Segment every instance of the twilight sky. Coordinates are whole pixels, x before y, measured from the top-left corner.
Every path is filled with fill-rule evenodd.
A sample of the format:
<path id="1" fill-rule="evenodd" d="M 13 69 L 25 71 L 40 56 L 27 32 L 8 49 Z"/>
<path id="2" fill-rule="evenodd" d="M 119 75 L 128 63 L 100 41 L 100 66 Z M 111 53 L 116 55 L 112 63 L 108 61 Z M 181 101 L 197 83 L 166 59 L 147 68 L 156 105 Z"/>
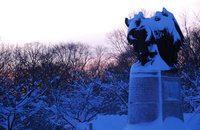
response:
<path id="1" fill-rule="evenodd" d="M 100 45 L 105 42 L 105 35 L 109 32 L 123 24 L 124 24 L 124 18 L 128 16 L 131 12 L 136 11 L 143 9 L 153 11 L 161 11 L 162 7 L 166 7 L 169 11 L 173 12 L 180 24 L 179 16 L 184 13 L 190 16 L 193 12 L 197 12 L 200 5 L 200 0 L 0 0 L 0 42 L 16 44 L 16 43 L 21 44 L 28 42 L 37 41 L 44 42 L 46 43 L 51 42 L 80 41 L 90 44 L 96 44 Z"/>

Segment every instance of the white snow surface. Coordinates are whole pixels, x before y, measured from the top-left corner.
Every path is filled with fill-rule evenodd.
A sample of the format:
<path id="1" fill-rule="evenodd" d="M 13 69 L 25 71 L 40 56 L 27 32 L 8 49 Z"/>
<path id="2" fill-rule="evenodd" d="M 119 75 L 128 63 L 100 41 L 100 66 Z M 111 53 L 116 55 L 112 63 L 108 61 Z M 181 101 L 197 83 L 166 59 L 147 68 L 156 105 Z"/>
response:
<path id="1" fill-rule="evenodd" d="M 176 118 L 172 117 L 167 117 L 163 123 L 161 123 L 158 121 L 156 121 L 148 123 L 144 123 L 136 125 L 127 125 L 127 116 L 125 115 L 98 115 L 96 119 L 91 122 L 93 125 L 93 130 L 200 130 L 200 114 L 184 113 L 184 123 L 180 120 Z"/>
<path id="2" fill-rule="evenodd" d="M 76 130 L 89 130 L 89 126 L 88 123 L 80 123 L 80 124 L 76 126 Z"/>
<path id="3" fill-rule="evenodd" d="M 122 116 L 118 115 L 98 115 L 96 119 L 92 121 L 93 126 L 93 130 L 124 130 L 125 126 L 127 122 L 127 116 L 125 115 L 120 115 Z"/>
<path id="4" fill-rule="evenodd" d="M 189 130 L 189 128 L 184 122 L 177 118 L 171 117 L 167 117 L 169 118 L 166 118 L 164 122 L 162 127 L 164 127 L 160 130 Z"/>
<path id="5" fill-rule="evenodd" d="M 163 123 L 162 123 L 155 121 L 156 122 L 146 123 L 135 125 L 126 125 L 128 126 L 124 129 L 127 130 L 189 130 L 185 124 L 179 119 L 172 117 L 168 117 L 168 119 L 167 117 Z"/>

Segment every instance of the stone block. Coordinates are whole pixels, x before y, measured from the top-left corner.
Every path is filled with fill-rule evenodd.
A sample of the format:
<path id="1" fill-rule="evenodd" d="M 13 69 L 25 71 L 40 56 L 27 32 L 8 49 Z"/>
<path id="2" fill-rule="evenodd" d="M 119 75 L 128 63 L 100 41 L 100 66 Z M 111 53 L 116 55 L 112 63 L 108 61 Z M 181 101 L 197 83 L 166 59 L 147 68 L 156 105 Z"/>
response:
<path id="1" fill-rule="evenodd" d="M 169 75 L 165 74 L 163 74 L 162 79 L 162 88 L 163 92 L 162 96 L 163 100 L 163 120 L 168 117 L 175 117 L 180 119 L 183 120 L 183 116 L 182 103 L 182 99 L 180 91 L 181 91 L 180 84 L 180 78 L 177 77 L 170 74 Z"/>
<path id="2" fill-rule="evenodd" d="M 156 77 L 152 77 L 152 75 L 153 74 L 144 72 L 145 73 L 134 73 L 133 76 L 130 77 L 129 96 L 129 102 L 128 117 L 129 121 L 127 121 L 131 124 L 135 124 L 143 122 L 150 122 L 156 120 L 156 119 L 158 115 L 158 107 L 159 99 L 158 78 Z"/>

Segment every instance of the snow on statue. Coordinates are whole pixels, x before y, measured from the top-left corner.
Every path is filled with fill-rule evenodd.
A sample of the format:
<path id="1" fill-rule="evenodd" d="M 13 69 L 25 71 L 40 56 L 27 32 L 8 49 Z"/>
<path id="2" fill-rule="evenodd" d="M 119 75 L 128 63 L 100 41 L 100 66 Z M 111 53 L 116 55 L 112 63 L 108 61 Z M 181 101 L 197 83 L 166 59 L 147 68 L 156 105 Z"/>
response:
<path id="1" fill-rule="evenodd" d="M 128 33 L 127 38 L 129 43 L 134 46 L 134 51 L 136 52 L 139 62 L 135 64 L 135 67 L 140 66 L 146 66 L 143 68 L 154 69 L 163 70 L 167 70 L 176 69 L 177 58 L 177 54 L 180 49 L 181 49 L 182 43 L 184 38 L 179 26 L 173 14 L 168 11 L 164 8 L 163 8 L 162 12 L 156 12 L 154 16 L 150 18 L 146 18 L 144 17 L 142 11 L 137 14 L 131 19 L 125 18 L 125 22 L 128 27 Z"/>

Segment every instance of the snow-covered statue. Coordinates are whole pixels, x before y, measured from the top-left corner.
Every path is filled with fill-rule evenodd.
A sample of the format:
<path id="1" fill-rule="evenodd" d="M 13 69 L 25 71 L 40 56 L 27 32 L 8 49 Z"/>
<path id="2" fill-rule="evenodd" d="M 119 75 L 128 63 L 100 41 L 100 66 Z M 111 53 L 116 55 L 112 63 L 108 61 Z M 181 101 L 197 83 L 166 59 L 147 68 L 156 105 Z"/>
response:
<path id="1" fill-rule="evenodd" d="M 179 26 L 173 14 L 168 11 L 164 8 L 163 8 L 162 12 L 156 12 L 153 17 L 149 18 L 144 17 L 142 11 L 137 14 L 131 19 L 126 18 L 125 21 L 126 26 L 127 25 L 128 29 L 128 33 L 127 38 L 129 43 L 134 46 L 134 50 L 136 53 L 139 61 L 137 65 L 150 67 L 153 66 L 158 69 L 163 70 L 169 70 L 175 68 L 177 61 L 177 54 L 178 52 L 181 48 L 183 41 L 184 38 Z"/>

